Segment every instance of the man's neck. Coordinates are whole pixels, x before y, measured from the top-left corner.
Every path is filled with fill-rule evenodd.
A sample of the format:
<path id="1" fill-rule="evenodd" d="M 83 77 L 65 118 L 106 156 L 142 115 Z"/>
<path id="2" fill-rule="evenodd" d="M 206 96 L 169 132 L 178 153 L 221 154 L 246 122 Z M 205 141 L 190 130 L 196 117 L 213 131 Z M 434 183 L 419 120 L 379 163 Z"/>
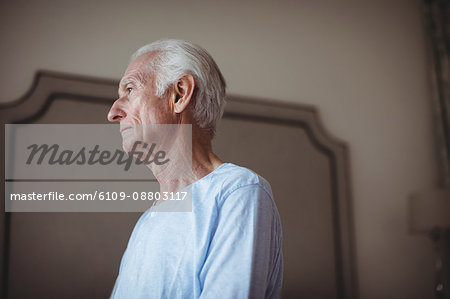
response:
<path id="1" fill-rule="evenodd" d="M 172 143 L 171 147 L 168 151 L 168 155 L 170 162 L 164 167 L 150 165 L 151 170 L 160 184 L 160 192 L 176 192 L 193 183 L 199 180 L 213 171 L 224 163 L 218 156 L 214 154 L 212 150 L 211 139 L 209 132 L 192 125 L 192 146 L 186 134 L 180 134 L 174 137 L 177 139 Z"/>

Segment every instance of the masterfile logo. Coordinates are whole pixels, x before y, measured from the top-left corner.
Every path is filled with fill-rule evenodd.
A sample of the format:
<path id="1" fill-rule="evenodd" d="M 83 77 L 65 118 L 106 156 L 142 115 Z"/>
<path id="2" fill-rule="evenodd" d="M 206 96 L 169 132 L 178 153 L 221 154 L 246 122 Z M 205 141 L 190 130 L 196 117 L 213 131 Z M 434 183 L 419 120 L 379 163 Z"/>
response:
<path id="1" fill-rule="evenodd" d="M 119 125 L 17 124 L 7 124 L 5 128 L 5 211 L 12 212 L 137 212 L 148 210 L 155 202 L 173 202 L 163 211 L 191 211 L 190 187 L 182 182 L 188 182 L 192 172 L 191 125 L 140 125 L 130 126 L 121 131 Z M 180 189 L 162 193 L 154 173 L 163 174 L 170 173 L 170 179 L 179 182 Z M 183 157 L 175 162 L 171 157 Z"/>
<path id="2" fill-rule="evenodd" d="M 95 145 L 93 149 L 89 150 L 84 147 L 77 151 L 65 149 L 66 150 L 60 150 L 60 146 L 56 144 L 51 145 L 45 144 L 40 145 L 34 144 L 27 147 L 30 151 L 26 164 L 29 165 L 33 163 L 40 165 L 43 163 L 47 163 L 50 165 L 72 165 L 74 164 L 81 165 L 85 164 L 90 165 L 107 165 L 113 163 L 117 163 L 117 165 L 124 165 L 124 170 L 128 171 L 133 161 L 133 156 L 138 158 L 134 161 L 138 165 L 143 164 L 147 165 L 154 163 L 157 165 L 162 165 L 169 162 L 171 160 L 166 157 L 166 152 L 162 150 L 155 152 L 156 145 L 154 142 L 150 145 L 144 142 L 139 141 L 135 141 L 131 151 L 127 153 L 121 150 L 116 149 L 114 152 L 107 150 L 100 150 L 100 145 Z M 147 152 L 138 150 L 138 146 L 142 146 L 144 149 L 148 149 Z"/>

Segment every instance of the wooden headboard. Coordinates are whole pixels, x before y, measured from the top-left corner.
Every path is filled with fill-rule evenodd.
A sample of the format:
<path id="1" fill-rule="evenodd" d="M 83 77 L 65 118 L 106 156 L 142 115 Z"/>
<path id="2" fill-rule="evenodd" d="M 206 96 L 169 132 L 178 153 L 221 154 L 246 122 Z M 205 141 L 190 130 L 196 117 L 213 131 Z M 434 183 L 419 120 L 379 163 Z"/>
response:
<path id="1" fill-rule="evenodd" d="M 317 110 L 310 106 L 247 98 L 229 95 L 224 117 L 219 126 L 213 144 L 216 153 L 225 161 L 245 166 L 259 173 L 271 183 L 276 203 L 280 213 L 283 230 L 284 280 L 281 298 L 357 298 L 357 288 L 350 187 L 348 151 L 346 144 L 329 135 L 321 124 Z M 3 296 L 13 298 L 104 298 L 109 296 L 118 272 L 120 260 L 132 229 L 140 213 L 4 213 L 4 204 L 1 215 L 3 252 L 1 262 Z M 0 107 L 0 118 L 3 124 L 26 123 L 107 123 L 106 115 L 112 103 L 116 98 L 118 82 L 50 72 L 38 72 L 32 87 L 24 97 L 14 102 Z M 5 133 L 2 129 L 2 157 L 5 157 Z M 4 200 L 5 189 L 0 194 Z"/>

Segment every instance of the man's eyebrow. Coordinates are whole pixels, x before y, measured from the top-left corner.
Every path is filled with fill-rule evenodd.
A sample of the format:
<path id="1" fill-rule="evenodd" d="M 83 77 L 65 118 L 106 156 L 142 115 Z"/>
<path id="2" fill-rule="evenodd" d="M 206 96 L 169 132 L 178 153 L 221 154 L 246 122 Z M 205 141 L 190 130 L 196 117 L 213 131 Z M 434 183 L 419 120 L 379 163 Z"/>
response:
<path id="1" fill-rule="evenodd" d="M 120 81 L 119 88 L 124 88 L 127 84 L 132 83 L 134 83 L 139 86 L 145 85 L 147 83 L 146 76 L 142 73 L 136 73 L 134 74 L 130 74 L 130 75 L 125 77 Z"/>
<path id="2" fill-rule="evenodd" d="M 128 84 L 133 82 L 134 81 L 133 78 L 129 77 L 125 78 L 120 81 L 119 88 L 123 88 Z"/>
<path id="3" fill-rule="evenodd" d="M 133 83 L 138 86 L 141 86 L 145 84 L 145 81 L 143 81 L 143 76 L 138 74 L 139 75 L 130 75 L 123 78 L 122 79 L 119 84 L 118 93 L 120 97 L 121 90 L 122 92 L 128 84 Z"/>

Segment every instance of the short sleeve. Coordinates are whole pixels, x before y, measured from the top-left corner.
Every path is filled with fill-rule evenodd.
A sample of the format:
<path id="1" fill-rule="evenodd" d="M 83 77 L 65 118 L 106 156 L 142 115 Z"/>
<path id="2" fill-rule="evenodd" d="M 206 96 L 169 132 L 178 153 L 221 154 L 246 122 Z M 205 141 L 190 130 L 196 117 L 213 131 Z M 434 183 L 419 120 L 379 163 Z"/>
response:
<path id="1" fill-rule="evenodd" d="M 234 190 L 219 204 L 216 227 L 212 235 L 204 264 L 200 274 L 200 281 L 202 288 L 200 298 L 278 298 L 282 277 L 281 228 L 280 219 L 271 194 L 258 184 L 252 184 Z"/>

